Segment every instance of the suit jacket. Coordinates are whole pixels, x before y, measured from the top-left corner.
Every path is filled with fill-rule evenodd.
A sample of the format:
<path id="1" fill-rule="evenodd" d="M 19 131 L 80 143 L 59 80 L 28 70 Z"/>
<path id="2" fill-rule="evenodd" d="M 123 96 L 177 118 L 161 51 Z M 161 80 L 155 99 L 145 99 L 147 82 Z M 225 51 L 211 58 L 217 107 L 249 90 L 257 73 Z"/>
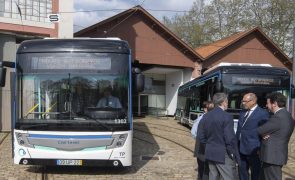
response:
<path id="1" fill-rule="evenodd" d="M 194 157 L 196 157 L 202 161 L 205 161 L 205 150 L 206 144 L 201 143 L 199 139 L 197 138 L 196 137 L 195 148 L 194 153 Z"/>
<path id="2" fill-rule="evenodd" d="M 241 111 L 239 118 L 236 136 L 239 142 L 239 152 L 245 155 L 250 155 L 254 153 L 257 153 L 257 151 L 260 147 L 261 139 L 258 133 L 257 132 L 257 128 L 266 122 L 269 118 L 269 113 L 265 110 L 257 106 L 253 112 L 250 115 L 247 120 L 244 118 L 247 111 L 245 110 Z"/>
<path id="3" fill-rule="evenodd" d="M 287 163 L 288 155 L 288 143 L 294 129 L 294 122 L 290 113 L 284 108 L 280 109 L 280 110 L 270 117 L 269 121 L 268 121 L 263 125 L 258 128 L 258 133 L 262 136 L 266 135 L 270 135 L 271 136 L 267 139 L 262 141 L 260 155 L 261 161 L 264 162 L 271 164 L 279 165 L 283 165 Z"/>
<path id="4" fill-rule="evenodd" d="M 237 148 L 237 143 L 234 131 L 234 124 L 233 117 L 228 113 L 223 110 L 219 107 L 215 107 L 214 109 L 204 115 L 202 120 L 200 122 L 197 135 L 201 143 L 206 144 L 205 151 L 205 159 L 218 163 L 225 164 L 225 155 L 227 152 L 229 156 L 233 155 L 233 158 L 239 163 L 240 160 L 239 155 Z"/>

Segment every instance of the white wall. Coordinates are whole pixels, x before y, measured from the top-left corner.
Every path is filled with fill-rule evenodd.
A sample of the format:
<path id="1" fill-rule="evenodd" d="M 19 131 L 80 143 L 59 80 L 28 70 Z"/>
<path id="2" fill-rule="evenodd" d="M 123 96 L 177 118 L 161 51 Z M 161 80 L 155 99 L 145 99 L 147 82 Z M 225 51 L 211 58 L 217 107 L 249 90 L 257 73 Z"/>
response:
<path id="1" fill-rule="evenodd" d="M 178 71 L 172 73 L 166 74 L 166 101 L 167 115 L 174 115 L 176 109 L 177 103 L 177 94 L 179 86 L 182 84 L 183 80 L 183 73 L 182 71 Z M 191 77 L 191 74 L 190 75 Z"/>
<path id="2" fill-rule="evenodd" d="M 58 24 L 59 25 L 58 38 L 73 38 L 73 19 L 74 13 L 61 13 L 60 16 L 60 20 Z M 59 0 L 59 12 L 73 12 L 73 0 Z"/>
<path id="3" fill-rule="evenodd" d="M 13 71 L 11 68 L 7 68 L 6 77 L 6 82 L 5 87 L 1 87 L 0 90 L 0 119 L 0 131 L 10 131 L 11 129 L 11 100 L 10 79 L 10 72 Z M 15 41 L 15 36 L 12 35 L 0 34 L 0 60 L 9 61 L 14 61 L 16 57 L 16 50 L 17 46 Z"/>
<path id="4" fill-rule="evenodd" d="M 183 80 L 182 78 L 183 84 L 191 80 L 192 80 L 192 71 L 193 73 L 192 69 L 186 68 L 188 69 L 184 69 L 183 72 Z"/>
<path id="5" fill-rule="evenodd" d="M 150 94 L 152 95 L 148 95 L 148 107 L 159 108 L 165 108 L 165 95 L 158 95 Z"/>
<path id="6" fill-rule="evenodd" d="M 2 17 L 0 17 L 0 22 L 11 24 L 21 25 L 28 26 L 38 27 L 45 28 L 49 28 L 54 29 L 54 24 L 49 22 L 40 22 L 34 21 L 22 20 L 21 22 L 21 19 L 17 19 Z"/>

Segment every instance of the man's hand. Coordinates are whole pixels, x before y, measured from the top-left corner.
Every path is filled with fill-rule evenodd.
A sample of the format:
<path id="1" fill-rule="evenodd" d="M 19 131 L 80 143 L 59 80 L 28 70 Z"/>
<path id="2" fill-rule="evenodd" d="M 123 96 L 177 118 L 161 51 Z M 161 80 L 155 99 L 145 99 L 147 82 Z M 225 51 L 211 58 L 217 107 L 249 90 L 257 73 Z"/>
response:
<path id="1" fill-rule="evenodd" d="M 271 136 L 267 134 L 268 135 L 265 135 L 261 138 L 264 140 L 266 140 Z"/>

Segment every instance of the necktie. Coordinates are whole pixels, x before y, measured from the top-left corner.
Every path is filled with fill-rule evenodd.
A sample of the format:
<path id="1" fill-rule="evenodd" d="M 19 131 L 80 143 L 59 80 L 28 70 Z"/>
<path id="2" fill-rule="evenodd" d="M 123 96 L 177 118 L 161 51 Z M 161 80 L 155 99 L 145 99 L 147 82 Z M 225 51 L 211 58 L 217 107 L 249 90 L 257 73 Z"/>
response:
<path id="1" fill-rule="evenodd" d="M 247 121 L 250 114 L 250 110 L 248 110 L 245 115 L 243 120 L 244 120 L 242 127 L 244 126 Z"/>
<path id="2" fill-rule="evenodd" d="M 247 119 L 250 113 L 250 110 L 248 110 L 245 114 L 244 119 Z"/>
<path id="3" fill-rule="evenodd" d="M 244 126 L 250 114 L 250 110 L 248 110 L 245 114 L 243 118 L 243 122 L 242 127 Z M 241 139 L 241 132 L 239 135 L 239 139 Z"/>

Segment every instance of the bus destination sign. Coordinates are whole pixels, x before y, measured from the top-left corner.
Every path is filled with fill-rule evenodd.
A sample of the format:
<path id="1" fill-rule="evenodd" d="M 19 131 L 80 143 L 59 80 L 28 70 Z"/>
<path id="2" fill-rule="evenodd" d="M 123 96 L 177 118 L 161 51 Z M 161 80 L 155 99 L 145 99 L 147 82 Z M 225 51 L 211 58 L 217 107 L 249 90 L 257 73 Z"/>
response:
<path id="1" fill-rule="evenodd" d="M 280 79 L 271 78 L 267 77 L 232 77 L 232 84 L 241 85 L 275 85 L 277 86 L 281 84 L 281 83 Z"/>
<path id="2" fill-rule="evenodd" d="M 111 58 L 109 57 L 104 57 L 102 56 L 98 58 L 92 57 L 82 56 L 78 56 L 60 57 L 56 58 L 55 56 L 44 56 L 42 57 L 32 57 L 32 64 L 31 62 L 32 69 L 60 69 L 58 70 L 65 69 L 63 70 L 72 69 L 78 69 L 99 70 L 110 70 L 111 68 Z"/>

